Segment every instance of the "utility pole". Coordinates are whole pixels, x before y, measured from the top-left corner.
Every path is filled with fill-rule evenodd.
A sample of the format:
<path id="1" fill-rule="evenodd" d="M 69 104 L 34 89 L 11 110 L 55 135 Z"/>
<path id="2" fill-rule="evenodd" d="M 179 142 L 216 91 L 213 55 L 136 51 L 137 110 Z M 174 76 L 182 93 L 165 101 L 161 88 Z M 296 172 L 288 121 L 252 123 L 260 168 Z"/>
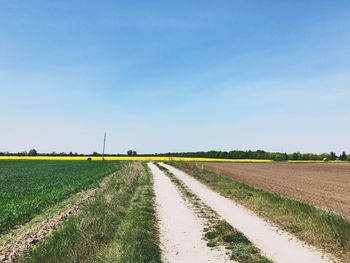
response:
<path id="1" fill-rule="evenodd" d="M 106 141 L 106 131 L 104 134 L 104 140 L 103 147 L 102 160 L 104 160 L 105 147 Z"/>

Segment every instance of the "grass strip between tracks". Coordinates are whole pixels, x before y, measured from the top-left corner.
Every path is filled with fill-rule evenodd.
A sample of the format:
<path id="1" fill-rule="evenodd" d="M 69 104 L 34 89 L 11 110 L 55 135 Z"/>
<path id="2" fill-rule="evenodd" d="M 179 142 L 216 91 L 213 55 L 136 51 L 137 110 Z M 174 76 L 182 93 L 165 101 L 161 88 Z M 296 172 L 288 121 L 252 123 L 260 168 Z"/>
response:
<path id="1" fill-rule="evenodd" d="M 96 196 L 96 198 L 84 207 L 79 214 L 67 220 L 60 229 L 53 232 L 45 241 L 40 243 L 33 249 L 27 252 L 25 256 L 21 258 L 19 262 L 48 262 L 52 263 L 77 262 L 160 262 L 160 249 L 158 243 L 158 231 L 156 225 L 156 218 L 153 203 L 154 196 L 151 177 L 146 167 L 139 163 L 125 163 L 121 170 L 114 176 L 106 190 Z"/>
<path id="2" fill-rule="evenodd" d="M 302 240 L 309 244 L 319 248 L 337 257 L 343 262 L 350 263 L 350 221 L 342 217 L 326 211 L 319 209 L 307 204 L 280 196 L 280 195 L 252 187 L 235 180 L 229 177 L 217 174 L 213 172 L 193 167 L 186 163 L 182 162 L 170 162 L 171 165 L 187 173 L 221 194 L 250 209 L 260 216 L 275 224 L 280 228 L 295 235 Z"/>
<path id="3" fill-rule="evenodd" d="M 179 189 L 183 197 L 193 205 L 196 211 L 207 223 L 204 229 L 204 237 L 207 241 L 207 246 L 212 247 L 223 246 L 231 252 L 230 259 L 240 263 L 273 263 L 271 261 L 262 255 L 259 249 L 254 246 L 243 233 L 240 232 L 229 224 L 224 220 L 220 218 L 218 214 L 200 200 L 185 184 L 164 167 L 156 163 L 157 167 L 163 171 Z"/>

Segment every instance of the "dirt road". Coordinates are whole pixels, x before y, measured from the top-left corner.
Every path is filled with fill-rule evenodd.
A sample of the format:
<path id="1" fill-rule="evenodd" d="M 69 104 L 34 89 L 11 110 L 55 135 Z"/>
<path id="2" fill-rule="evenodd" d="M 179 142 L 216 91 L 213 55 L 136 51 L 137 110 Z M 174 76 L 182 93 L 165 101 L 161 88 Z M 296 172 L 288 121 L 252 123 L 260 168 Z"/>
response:
<path id="1" fill-rule="evenodd" d="M 229 262 L 229 259 L 224 250 L 212 249 L 208 247 L 203 239 L 203 235 L 204 223 L 202 219 L 197 216 L 193 208 L 182 197 L 180 192 L 167 176 L 157 167 L 153 164 L 149 163 L 148 165 L 152 172 L 154 179 L 154 189 L 156 197 L 156 204 L 159 221 L 160 239 L 164 262 L 177 262 L 181 263 L 186 262 Z"/>
<path id="2" fill-rule="evenodd" d="M 307 246 L 294 237 L 284 232 L 277 229 L 248 210 L 241 206 L 215 192 L 192 177 L 177 169 L 169 165 L 161 164 L 162 166 L 166 168 L 185 184 L 195 194 L 207 205 L 215 211 L 224 219 L 229 223 L 247 236 L 257 247 L 261 249 L 264 254 L 275 262 L 292 263 L 309 262 L 330 262 L 329 258 L 324 258 L 322 253 L 311 247 Z"/>
<path id="3" fill-rule="evenodd" d="M 285 196 L 340 214 L 350 219 L 350 163 L 267 163 L 263 164 L 247 163 L 191 163 L 190 165 L 206 169 L 224 175 L 229 176 L 242 182 L 259 188 L 278 193 Z"/>

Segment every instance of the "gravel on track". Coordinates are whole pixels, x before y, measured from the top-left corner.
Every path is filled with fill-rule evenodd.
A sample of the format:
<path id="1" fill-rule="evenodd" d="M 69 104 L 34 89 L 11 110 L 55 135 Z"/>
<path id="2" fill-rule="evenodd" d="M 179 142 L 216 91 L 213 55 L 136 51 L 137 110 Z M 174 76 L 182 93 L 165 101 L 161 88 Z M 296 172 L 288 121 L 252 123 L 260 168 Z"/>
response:
<path id="1" fill-rule="evenodd" d="M 183 199 L 180 192 L 171 180 L 157 167 L 151 163 L 147 163 L 153 175 L 154 185 L 155 199 L 159 222 L 160 241 L 163 254 L 162 258 L 164 262 L 178 263 L 189 262 L 231 262 L 224 249 L 220 250 L 211 248 L 206 245 L 206 242 L 203 238 L 203 234 L 205 223 L 196 213 L 192 205 Z"/>

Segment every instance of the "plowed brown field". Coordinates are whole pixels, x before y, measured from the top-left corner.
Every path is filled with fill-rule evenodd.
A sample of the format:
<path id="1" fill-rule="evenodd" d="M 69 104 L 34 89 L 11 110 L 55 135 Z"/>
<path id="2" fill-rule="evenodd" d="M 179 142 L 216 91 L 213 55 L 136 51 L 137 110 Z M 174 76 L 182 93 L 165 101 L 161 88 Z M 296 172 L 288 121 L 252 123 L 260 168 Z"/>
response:
<path id="1" fill-rule="evenodd" d="M 262 163 L 190 163 L 189 165 L 209 170 L 224 175 L 229 176 L 242 182 L 252 186 L 280 194 L 287 197 L 311 204 L 318 207 L 340 214 L 350 219 L 350 163 Z"/>

